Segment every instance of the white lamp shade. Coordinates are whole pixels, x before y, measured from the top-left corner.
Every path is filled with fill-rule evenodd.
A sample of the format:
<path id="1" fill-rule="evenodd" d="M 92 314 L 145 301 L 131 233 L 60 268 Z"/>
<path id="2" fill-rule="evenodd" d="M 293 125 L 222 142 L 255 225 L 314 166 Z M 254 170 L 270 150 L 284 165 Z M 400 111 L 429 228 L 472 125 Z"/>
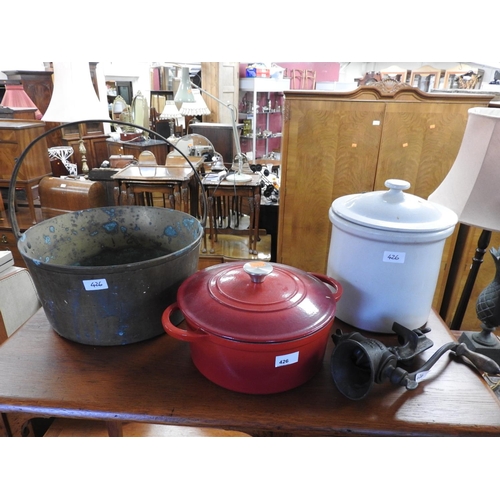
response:
<path id="1" fill-rule="evenodd" d="M 456 213 L 460 222 L 469 225 L 492 231 L 500 231 L 500 109 L 490 108 L 471 108 L 462 143 L 455 162 L 448 174 L 440 185 L 429 197 L 430 201 L 446 206 Z"/>
<path id="2" fill-rule="evenodd" d="M 208 107 L 201 94 L 200 90 L 196 89 L 192 89 L 192 94 L 195 100 L 194 102 L 184 102 L 181 107 L 180 110 L 181 115 L 186 116 L 190 116 L 207 115 L 211 113 Z"/>
<path id="3" fill-rule="evenodd" d="M 192 93 L 192 88 L 190 80 L 189 71 L 189 67 L 181 67 L 181 79 L 176 93 L 174 99 L 175 103 L 193 102 L 195 101 L 194 97 Z"/>
<path id="4" fill-rule="evenodd" d="M 160 119 L 174 119 L 179 118 L 182 116 L 173 100 L 166 100 L 166 102 L 163 110 L 160 116 Z"/>
<path id="5" fill-rule="evenodd" d="M 105 109 L 99 100 L 93 86 L 88 63 L 84 62 L 53 62 L 53 92 L 52 97 L 46 112 L 42 117 L 42 121 L 63 123 L 87 120 L 109 120 L 109 116 Z"/>

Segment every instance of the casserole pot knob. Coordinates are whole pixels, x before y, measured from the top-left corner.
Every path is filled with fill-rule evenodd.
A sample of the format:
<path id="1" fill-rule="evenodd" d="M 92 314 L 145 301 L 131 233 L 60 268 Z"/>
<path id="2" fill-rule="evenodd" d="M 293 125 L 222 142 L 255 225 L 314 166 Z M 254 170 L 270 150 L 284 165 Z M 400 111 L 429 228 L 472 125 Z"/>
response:
<path id="1" fill-rule="evenodd" d="M 271 273 L 273 269 L 272 265 L 266 262 L 260 261 L 251 261 L 244 264 L 243 269 L 250 277 L 253 283 L 259 283 L 263 282 L 266 277 Z"/>

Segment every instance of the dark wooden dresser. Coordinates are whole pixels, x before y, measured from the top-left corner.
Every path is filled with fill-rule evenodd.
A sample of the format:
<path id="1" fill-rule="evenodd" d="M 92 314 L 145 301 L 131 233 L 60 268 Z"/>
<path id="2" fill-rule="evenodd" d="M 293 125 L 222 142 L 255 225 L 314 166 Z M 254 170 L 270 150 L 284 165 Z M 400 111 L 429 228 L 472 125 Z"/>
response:
<path id="1" fill-rule="evenodd" d="M 9 186 L 14 168 L 17 160 L 30 143 L 45 132 L 45 123 L 35 120 L 1 120 L 0 125 L 0 187 L 4 188 Z M 45 176 L 51 174 L 51 167 L 45 137 L 36 143 L 26 155 L 17 176 L 16 187 L 25 191 L 33 223 L 37 220 L 33 201 L 37 198 L 37 188 L 40 180 Z"/>

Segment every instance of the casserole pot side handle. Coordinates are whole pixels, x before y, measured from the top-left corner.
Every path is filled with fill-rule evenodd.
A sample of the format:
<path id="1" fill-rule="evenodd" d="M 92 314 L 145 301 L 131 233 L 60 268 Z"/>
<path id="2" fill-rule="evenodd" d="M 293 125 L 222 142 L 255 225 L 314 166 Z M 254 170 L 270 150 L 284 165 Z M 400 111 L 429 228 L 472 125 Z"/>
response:
<path id="1" fill-rule="evenodd" d="M 343 289 L 341 284 L 336 280 L 335 279 L 325 275 L 314 273 L 309 273 L 312 275 L 317 278 L 321 281 L 335 288 L 336 290 L 335 295 L 334 293 L 334 298 L 336 302 L 340 299 L 343 293 Z"/>
<path id="2" fill-rule="evenodd" d="M 206 338 L 206 334 L 187 330 L 179 328 L 172 323 L 170 319 L 171 315 L 175 312 L 180 310 L 178 306 L 177 301 L 166 308 L 162 316 L 162 324 L 165 331 L 170 335 L 175 338 L 179 340 L 191 342 L 198 341 Z"/>

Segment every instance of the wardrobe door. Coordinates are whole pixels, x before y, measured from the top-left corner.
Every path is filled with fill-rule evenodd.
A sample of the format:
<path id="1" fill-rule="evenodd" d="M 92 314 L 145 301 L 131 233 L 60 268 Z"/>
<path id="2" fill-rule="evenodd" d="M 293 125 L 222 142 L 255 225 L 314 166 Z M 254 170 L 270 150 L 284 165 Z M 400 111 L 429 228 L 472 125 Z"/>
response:
<path id="1" fill-rule="evenodd" d="M 312 98 L 286 99 L 283 152 L 283 167 L 280 196 L 280 216 L 278 246 L 278 261 L 310 272 L 326 273 L 331 230 L 329 210 L 334 199 L 344 195 L 373 190 L 385 103 Z"/>
<path id="2" fill-rule="evenodd" d="M 453 164 L 458 152 L 465 129 L 470 104 L 435 102 L 388 102 L 386 106 L 375 189 L 385 189 L 384 184 L 386 179 L 394 178 L 403 179 L 412 183 L 409 192 L 426 199 L 440 184 Z"/>

